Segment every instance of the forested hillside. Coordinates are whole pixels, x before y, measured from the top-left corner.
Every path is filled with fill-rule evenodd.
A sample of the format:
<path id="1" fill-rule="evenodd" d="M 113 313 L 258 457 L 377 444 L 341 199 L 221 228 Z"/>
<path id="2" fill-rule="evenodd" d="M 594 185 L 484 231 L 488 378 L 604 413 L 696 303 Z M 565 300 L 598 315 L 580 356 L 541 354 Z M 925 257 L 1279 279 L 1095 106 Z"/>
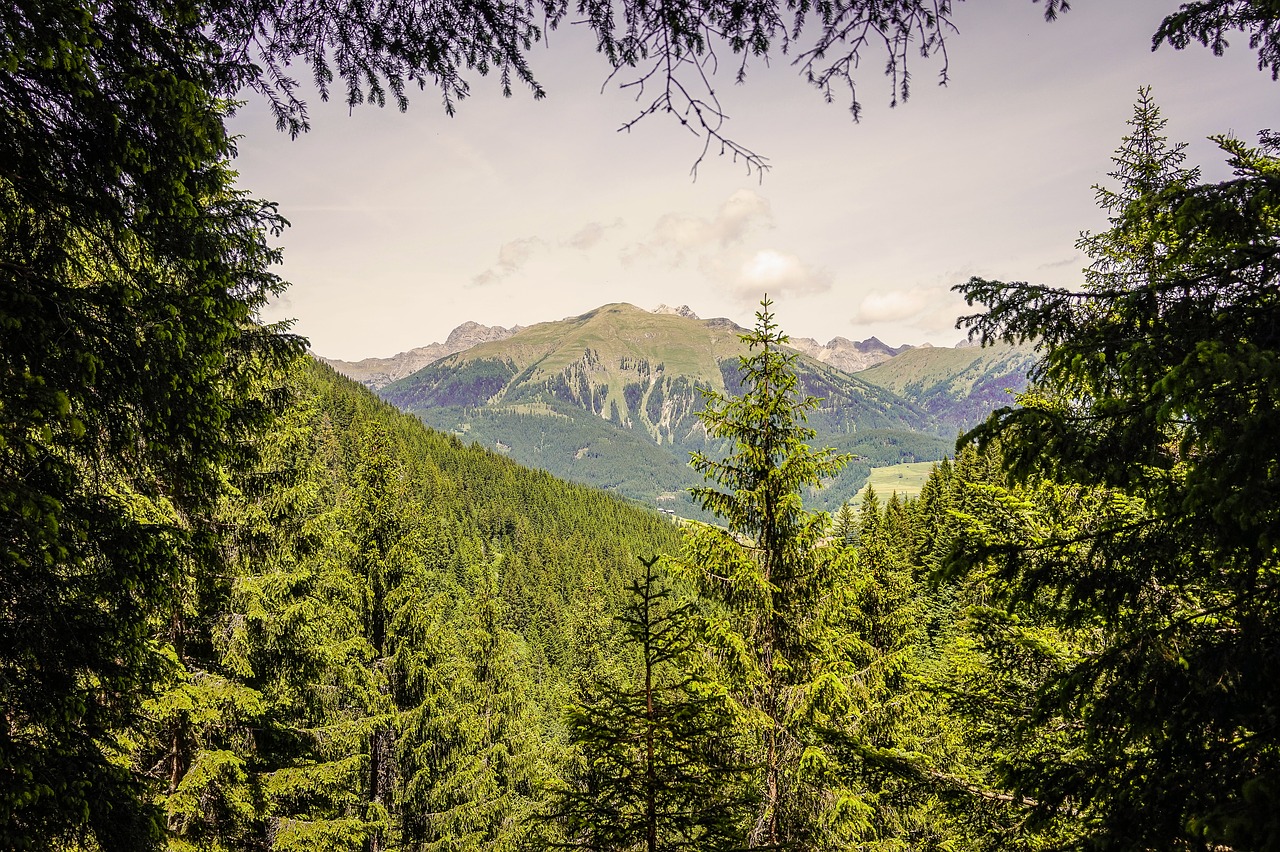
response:
<path id="1" fill-rule="evenodd" d="M 727 321 L 648 312 L 627 304 L 613 304 L 565 320 L 535 325 L 503 340 L 482 344 L 434 363 L 411 376 L 378 389 L 380 396 L 436 428 L 505 453 L 524 464 L 679 512 L 681 516 L 707 518 L 692 502 L 687 491 L 701 480 L 687 465 L 689 453 L 712 449 L 699 418 L 705 391 L 735 391 L 740 385 L 741 329 Z M 812 507 L 835 510 L 863 486 L 870 467 L 941 458 L 950 452 L 955 430 L 939 435 L 936 421 L 911 401 L 808 357 L 795 362 L 803 393 L 824 399 L 808 416 L 820 444 L 854 454 L 856 461 L 806 495 Z"/>
<path id="2" fill-rule="evenodd" d="M 179 583 L 174 610 L 153 627 L 170 664 L 138 727 L 126 733 L 127 758 L 149 781 L 173 843 L 182 848 L 362 849 L 512 848 L 547 781 L 559 772 L 565 754 L 560 711 L 579 682 L 618 652 L 610 621 L 640 560 L 676 549 L 676 529 L 654 512 L 637 511 L 609 495 L 566 484 L 424 428 L 326 367 L 305 361 L 289 380 L 294 401 L 263 443 L 261 462 L 223 506 L 224 566 L 193 565 Z"/>
<path id="3" fill-rule="evenodd" d="M 668 114 L 754 169 L 766 161 L 724 137 L 708 61 L 723 55 L 735 72 L 788 51 L 820 88 L 850 82 L 866 45 L 884 44 L 895 90 L 907 95 L 906 52 L 945 53 L 952 5 L 909 0 L 831 4 L 509 4 L 328 4 L 17 0 L 0 11 L 0 845 L 25 852 L 522 852 L 527 849 L 752 852 L 1270 852 L 1280 845 L 1280 134 L 1216 137 L 1228 178 L 1205 182 L 1143 88 L 1099 199 L 1107 226 L 1077 243 L 1090 262 L 1078 288 L 974 278 L 956 288 L 976 311 L 960 321 L 979 342 L 1037 347 L 1027 391 L 965 436 L 911 502 L 869 494 L 830 517 L 804 505 L 852 461 L 817 439 L 835 390 L 879 406 L 892 398 L 867 384 L 842 385 L 789 349 L 765 298 L 753 329 L 703 372 L 702 409 L 672 404 L 710 439 L 690 460 L 701 481 L 691 498 L 713 523 L 674 524 L 608 494 L 560 481 L 424 425 L 301 355 L 305 342 L 259 315 L 285 289 L 272 241 L 284 223 L 273 205 L 235 188 L 228 109 L 240 92 L 264 96 L 283 130 L 305 130 L 308 111 L 287 68 L 302 65 L 321 91 L 404 106 L 412 83 L 438 86 L 450 111 L 478 72 L 540 90 L 526 59 L 543 30 L 581 12 L 612 70 L 667 86 L 641 115 Z M 1155 40 L 1222 50 L 1240 32 L 1265 68 L 1280 73 L 1280 12 L 1271 0 L 1200 0 L 1167 15 Z M 646 411 L 656 387 L 577 381 L 608 361 L 576 348 L 535 377 L 545 390 L 567 393 L 600 421 Z M 535 369 L 495 359 L 463 378 L 464 392 Z M 886 429 L 921 412 L 880 410 Z"/>
<path id="4" fill-rule="evenodd" d="M 113 762 L 133 775 L 142 822 L 93 829 L 83 839 L 36 830 L 21 804 L 4 828 L 10 846 L 60 838 L 65 849 L 144 848 L 156 840 L 175 850 L 514 850 L 518 848 L 595 848 L 592 838 L 607 835 L 631 849 L 646 836 L 711 849 L 761 848 L 753 829 L 769 779 L 778 776 L 776 843 L 927 848 L 1033 848 L 1016 808 L 1001 804 L 972 812 L 969 791 L 994 783 L 982 738 L 939 690 L 950 691 L 971 597 L 964 580 L 931 586 L 935 558 L 957 535 L 946 519 L 963 481 L 946 465 L 916 504 L 880 507 L 872 497 L 835 527 L 788 502 L 839 464 L 830 454 L 812 471 L 800 464 L 770 492 L 795 525 L 779 546 L 775 593 L 760 585 L 749 542 L 769 532 L 713 496 L 726 484 L 712 458 L 702 504 L 729 527 L 676 525 L 604 493 L 565 483 L 423 426 L 322 365 L 304 358 L 283 377 L 289 403 L 257 443 L 255 465 L 232 475 L 206 542 L 167 579 L 166 606 L 148 621 L 152 682 L 139 684 L 140 713 L 103 732 Z M 751 438 L 733 430 L 733 395 L 704 412 L 711 431 L 739 453 L 753 453 Z M 771 392 L 794 413 L 795 377 L 763 387 L 746 361 L 744 399 Z M 963 651 L 964 688 L 993 675 L 982 653 Z M 808 455 L 799 424 L 761 473 L 793 454 Z M 770 658 L 760 657 L 771 622 L 786 640 Z M 801 716 L 762 710 L 797 700 L 809 708 Z M 797 559 L 817 570 L 792 588 Z"/>

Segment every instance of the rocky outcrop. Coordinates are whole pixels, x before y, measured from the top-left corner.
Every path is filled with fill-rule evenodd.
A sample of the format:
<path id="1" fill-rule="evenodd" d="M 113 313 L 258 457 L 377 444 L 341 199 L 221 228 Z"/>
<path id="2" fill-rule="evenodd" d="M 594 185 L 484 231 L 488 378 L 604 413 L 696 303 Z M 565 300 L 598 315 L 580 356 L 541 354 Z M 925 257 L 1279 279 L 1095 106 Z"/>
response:
<path id="1" fill-rule="evenodd" d="M 397 380 L 411 375 L 443 357 L 465 351 L 479 344 L 506 339 L 521 330 L 522 326 L 507 328 L 496 326 L 485 326 L 469 320 L 454 329 L 443 343 L 435 343 L 403 352 L 387 358 L 369 358 L 354 362 L 317 357 L 340 373 L 375 390 L 379 389 Z"/>
<path id="2" fill-rule="evenodd" d="M 682 305 L 677 308 L 673 308 L 665 304 L 661 304 L 651 312 L 657 314 L 677 315 L 689 319 L 697 320 L 700 319 L 697 314 L 692 311 L 688 305 Z"/>
<path id="3" fill-rule="evenodd" d="M 875 337 L 855 342 L 842 337 L 836 337 L 826 344 L 819 344 L 814 338 L 791 338 L 790 345 L 795 349 L 819 361 L 846 372 L 857 372 L 884 362 L 913 347 L 906 345 L 896 348 L 888 346 Z"/>

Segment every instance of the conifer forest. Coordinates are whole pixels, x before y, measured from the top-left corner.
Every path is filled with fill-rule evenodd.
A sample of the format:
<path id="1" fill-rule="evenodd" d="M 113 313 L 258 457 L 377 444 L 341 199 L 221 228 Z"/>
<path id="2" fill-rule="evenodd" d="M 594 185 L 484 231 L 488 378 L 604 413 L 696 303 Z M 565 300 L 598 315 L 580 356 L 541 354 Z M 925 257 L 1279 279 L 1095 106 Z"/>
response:
<path id="1" fill-rule="evenodd" d="M 1079 237 L 1087 268 L 1076 288 L 973 278 L 955 288 L 972 309 L 957 325 L 976 343 L 1034 346 L 1028 389 L 963 435 L 913 499 L 869 490 L 828 514 L 805 500 L 853 459 L 816 444 L 788 339 L 767 296 L 759 303 L 733 390 L 702 392 L 703 451 L 691 453 L 699 520 L 679 521 L 600 489 L 569 483 L 427 426 L 316 360 L 287 325 L 262 322 L 260 309 L 281 292 L 278 208 L 237 187 L 228 117 L 233 98 L 265 98 L 285 133 L 309 129 L 297 67 L 327 96 L 401 106 L 417 87 L 441 95 L 450 113 L 475 75 L 539 91 L 527 51 L 561 21 L 585 19 L 606 68 L 638 75 L 665 57 L 667 86 L 644 120 L 680 113 L 702 143 L 761 167 L 689 83 L 713 42 L 734 64 L 804 48 L 819 88 L 854 75 L 862 51 L 905 89 L 906 53 L 942 51 L 951 3 L 916 0 L 767 3 L 601 0 L 557 2 L 21 0 L 0 6 L 0 849 L 75 852 L 525 852 L 529 850 L 857 852 L 1273 852 L 1280 849 L 1280 135 L 1214 138 L 1227 178 L 1208 181 L 1167 127 L 1152 91 L 1141 89 L 1096 200 L 1108 225 Z M 1280 70 L 1280 7 L 1264 0 L 1196 0 L 1168 13 L 1152 38 L 1167 49 L 1250 50 L 1273 78 Z M 1043 0 L 1050 19 L 1069 4 Z"/>

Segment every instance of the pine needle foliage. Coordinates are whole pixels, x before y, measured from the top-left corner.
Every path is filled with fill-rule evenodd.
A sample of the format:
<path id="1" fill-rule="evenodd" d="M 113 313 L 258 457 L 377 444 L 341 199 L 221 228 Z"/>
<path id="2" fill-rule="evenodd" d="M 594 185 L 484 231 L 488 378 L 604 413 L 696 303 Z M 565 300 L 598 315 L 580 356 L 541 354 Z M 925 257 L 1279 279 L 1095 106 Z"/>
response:
<path id="1" fill-rule="evenodd" d="M 645 573 L 628 585 L 628 601 L 616 620 L 627 647 L 638 655 L 636 667 L 589 685 L 570 708 L 566 717 L 570 740 L 579 756 L 565 784 L 557 790 L 546 817 L 562 832 L 563 840 L 546 840 L 546 848 L 664 852 L 699 850 L 727 852 L 744 848 L 744 817 L 751 804 L 734 725 L 722 691 L 696 672 L 695 662 L 694 603 L 677 601 L 655 558 L 641 559 Z"/>
<path id="2" fill-rule="evenodd" d="M 1112 227 L 1081 240 L 1094 259 L 1084 292 L 974 280 L 961 289 L 988 311 L 966 320 L 983 339 L 1038 339 L 1044 355 L 1033 386 L 1019 408 L 1000 411 L 973 436 L 985 445 L 998 442 L 1014 480 L 1060 491 L 1051 504 L 1074 500 L 1077 512 L 1059 512 L 1048 530 L 1027 540 L 976 537 L 963 562 L 994 564 L 1008 589 L 1003 599 L 1015 614 L 1035 610 L 1063 630 L 1097 629 L 1097 646 L 1044 682 L 1035 718 L 1047 726 L 1058 712 L 1090 734 L 1075 750 L 1019 766 L 1014 780 L 1043 807 L 1078 813 L 1091 849 L 1274 848 L 1280 841 L 1280 741 L 1277 737 L 1280 569 L 1275 530 L 1280 522 L 1280 384 L 1275 381 L 1280 360 L 1280 207 L 1280 139 L 1264 133 L 1256 148 L 1229 137 L 1217 138 L 1235 177 L 1205 185 L 1162 136 L 1163 120 L 1144 91 L 1116 158 L 1118 189 L 1099 192 Z"/>
<path id="3" fill-rule="evenodd" d="M 229 477 L 217 520 L 222 551 L 215 570 L 193 565 L 175 584 L 174 607 L 150 622 L 171 672 L 144 707 L 146 721 L 120 732 L 117 759 L 135 777 L 174 852 L 237 850 L 514 850 L 525 838 L 547 777 L 560 769 L 565 747 L 558 703 L 590 670 L 611 666 L 615 653 L 597 615 L 612 612 L 629 568 L 611 554 L 678 542 L 669 522 L 603 494 L 567 485 L 424 429 L 416 419 L 395 412 L 364 390 L 307 360 L 298 360 L 288 378 L 293 401 L 256 445 L 256 464 Z"/>
<path id="4" fill-rule="evenodd" d="M 830 519 L 804 511 L 801 492 L 835 473 L 847 460 L 828 450 L 815 451 L 808 446 L 814 432 L 805 426 L 805 413 L 819 404 L 815 398 L 798 398 L 793 354 L 782 347 L 789 340 L 779 329 L 765 297 L 753 331 L 742 336 L 749 349 L 740 362 L 742 394 L 732 399 L 710 391 L 701 418 L 710 437 L 727 440 L 731 450 L 722 460 L 694 453 L 691 464 L 715 484 L 694 490 L 698 503 L 724 521 L 726 526 L 693 525 L 680 563 L 705 600 L 702 630 L 721 674 L 735 699 L 741 719 L 758 737 L 752 759 L 761 803 L 748 836 L 752 848 L 803 848 L 840 836 L 859 819 L 857 805 L 841 789 L 812 721 L 844 691 L 840 678 L 825 672 L 828 663 L 816 649 L 834 643 L 823 632 L 838 629 L 824 605 L 841 566 L 840 551 L 820 547 Z"/>

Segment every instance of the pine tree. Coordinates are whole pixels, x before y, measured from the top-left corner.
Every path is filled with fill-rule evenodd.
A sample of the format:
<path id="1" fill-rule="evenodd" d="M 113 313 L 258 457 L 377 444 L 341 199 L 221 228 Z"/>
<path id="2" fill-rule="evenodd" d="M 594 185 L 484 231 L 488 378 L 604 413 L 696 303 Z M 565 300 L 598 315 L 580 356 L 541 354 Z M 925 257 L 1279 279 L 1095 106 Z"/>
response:
<path id="1" fill-rule="evenodd" d="M 1258 148 L 1220 137 L 1235 178 L 1203 186 L 1160 135 L 1163 123 L 1144 91 L 1116 159 L 1119 190 L 1099 195 L 1111 214 L 1111 229 L 1081 241 L 1094 258 L 1084 293 L 974 280 L 964 287 L 968 299 L 988 304 L 988 312 L 968 319 L 983 338 L 1040 339 L 1044 356 L 1022 408 L 998 412 L 976 437 L 999 446 L 1016 480 L 1053 489 L 1048 529 L 1023 540 L 975 534 L 965 563 L 993 563 L 1008 586 L 1004 600 L 1014 615 L 1037 610 L 1061 630 L 1094 632 L 1094 644 L 1040 688 L 1035 722 L 1051 727 L 1056 712 L 1066 713 L 1066 729 L 1088 732 L 1080 748 L 1016 766 L 1013 780 L 1045 809 L 1072 809 L 1090 832 L 1085 844 L 1094 848 L 1266 848 L 1280 841 L 1280 781 L 1277 739 L 1280 571 L 1273 530 L 1280 524 L 1280 496 L 1273 473 L 1280 464 L 1280 333 L 1276 185 L 1280 167 L 1280 139 L 1264 134 Z"/>
<path id="2" fill-rule="evenodd" d="M 757 765 L 761 805 L 748 839 L 754 847 L 789 848 L 821 845 L 821 838 L 843 833 L 856 807 L 840 789 L 812 722 L 819 705 L 841 690 L 839 678 L 822 676 L 826 662 L 810 652 L 825 641 L 812 634 L 834 626 L 834 619 L 821 617 L 820 610 L 836 575 L 840 552 L 820 548 L 828 517 L 805 512 L 801 491 L 834 474 L 846 460 L 827 450 L 815 451 L 806 446 L 815 433 L 804 425 L 805 413 L 817 404 L 816 398 L 797 398 L 797 378 L 791 365 L 797 356 L 782 348 L 788 338 L 778 330 L 766 296 L 752 333 L 742 335 L 750 350 L 740 361 L 742 396 L 733 399 L 708 391 L 701 418 L 710 437 L 729 440 L 730 454 L 722 460 L 695 453 L 691 464 L 715 484 L 693 491 L 700 505 L 724 521 L 726 528 L 698 525 L 689 534 L 682 563 L 709 603 L 704 630 L 717 645 L 723 671 L 745 716 L 754 719 L 759 736 Z"/>
<path id="3" fill-rule="evenodd" d="M 622 671 L 588 686 L 568 712 L 569 738 L 578 751 L 578 766 L 549 807 L 548 818 L 558 824 L 564 839 L 545 844 L 553 848 L 663 852 L 680 849 L 735 850 L 743 848 L 743 815 L 748 805 L 744 774 L 723 694 L 689 667 L 693 664 L 693 603 L 676 603 L 673 592 L 660 573 L 656 557 L 642 562 L 646 573 L 628 586 L 630 597 L 617 622 L 631 650 L 638 653 L 638 671 Z"/>
<path id="4" fill-rule="evenodd" d="M 371 636 L 371 573 L 376 576 L 403 558 L 391 540 L 403 540 L 403 527 L 390 508 L 405 503 L 398 494 L 386 493 L 385 481 L 399 481 L 385 435 L 348 421 L 352 434 L 334 424 L 342 408 L 315 383 L 312 368 L 302 363 L 294 378 L 295 403 L 263 447 L 263 464 L 229 508 L 227 544 L 235 571 L 233 593 L 218 634 L 223 666 L 261 701 L 244 766 L 253 800 L 252 834 L 240 841 L 246 848 L 263 847 L 281 852 L 322 847 L 360 852 L 383 847 L 389 831 L 389 806 L 375 749 L 394 716 L 388 690 L 385 656 L 377 654 Z M 234 840 L 175 828 L 173 844 Z M 381 546 L 371 539 L 371 527 L 387 522 Z M 359 449 L 353 459 L 342 444 L 354 436 Z M 170 808 L 187 800 L 169 797 Z"/>
<path id="5" fill-rule="evenodd" d="M 841 505 L 835 519 L 833 532 L 836 543 L 847 545 L 851 545 L 855 543 L 858 537 L 858 528 L 856 515 L 848 500 Z"/>
<path id="6" fill-rule="evenodd" d="M 1040 687 L 1076 651 L 1068 637 L 1031 611 L 1012 619 L 997 603 L 1008 587 L 989 565 L 980 565 L 961 575 L 954 572 L 956 557 L 975 548 L 974 531 L 1010 546 L 1038 541 L 1054 512 L 1060 517 L 1067 506 L 1049 502 L 1050 495 L 1008 486 L 995 451 L 980 454 L 971 446 L 964 446 L 955 462 L 937 465 L 918 499 L 905 507 L 897 522 L 887 507 L 877 543 L 867 555 L 872 563 L 900 564 L 915 583 L 905 607 L 887 609 L 908 615 L 910 666 L 900 670 L 886 694 L 871 703 L 869 736 L 855 740 L 868 782 L 872 783 L 887 849 L 893 837 L 913 849 L 1032 850 L 1073 847 L 1081 828 L 1069 813 L 1037 808 L 1037 801 L 1019 793 L 1010 780 L 1014 765 L 1048 761 L 1075 747 L 1076 733 L 1059 716 L 1040 728 L 1027 729 Z"/>
<path id="7" fill-rule="evenodd" d="M 429 677 L 435 685 L 420 707 L 406 709 L 400 729 L 402 790 L 397 798 L 405 847 L 412 850 L 510 852 L 524 839 L 536 792 L 555 755 L 546 751 L 539 720 L 540 710 L 529 673 L 529 647 L 506 626 L 498 573 L 500 558 L 472 569 L 470 593 L 454 599 L 453 648 L 440 654 Z"/>

